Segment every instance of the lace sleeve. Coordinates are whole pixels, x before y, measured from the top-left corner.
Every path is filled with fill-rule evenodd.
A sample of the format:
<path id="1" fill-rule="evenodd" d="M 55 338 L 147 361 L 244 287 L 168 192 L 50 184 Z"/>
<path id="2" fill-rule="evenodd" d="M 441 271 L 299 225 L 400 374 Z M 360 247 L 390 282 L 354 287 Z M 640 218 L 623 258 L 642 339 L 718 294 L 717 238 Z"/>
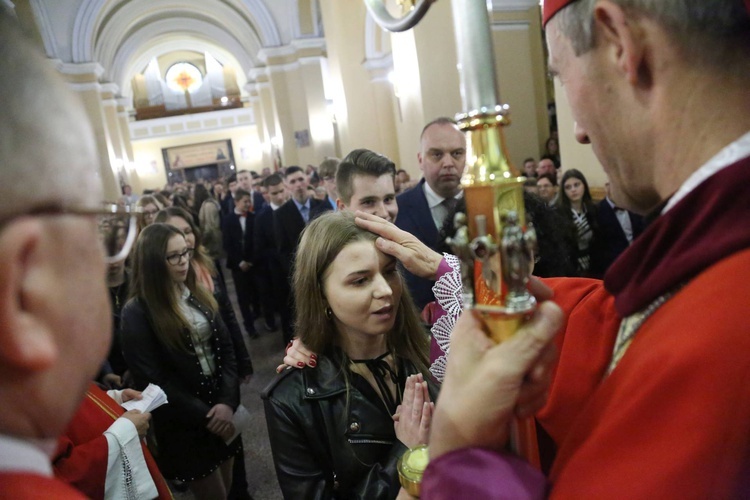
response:
<path id="1" fill-rule="evenodd" d="M 431 329 L 432 338 L 442 352 L 430 367 L 430 371 L 437 380 L 442 382 L 445 372 L 450 345 L 450 335 L 463 307 L 462 296 L 461 292 L 462 288 L 459 259 L 453 255 L 444 252 L 443 259 L 438 269 L 438 278 L 432 289 L 437 302 L 444 313 L 440 316 Z"/>

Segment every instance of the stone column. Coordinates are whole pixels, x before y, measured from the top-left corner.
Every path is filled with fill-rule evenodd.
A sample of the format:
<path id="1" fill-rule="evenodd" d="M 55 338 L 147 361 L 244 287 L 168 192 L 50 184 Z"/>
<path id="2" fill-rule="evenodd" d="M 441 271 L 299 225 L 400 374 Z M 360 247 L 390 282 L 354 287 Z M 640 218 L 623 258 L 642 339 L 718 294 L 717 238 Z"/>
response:
<path id="1" fill-rule="evenodd" d="M 266 124 L 264 117 L 264 112 L 260 97 L 254 86 L 252 86 L 252 89 L 249 89 L 250 96 L 249 103 L 253 113 L 259 141 L 262 146 L 262 152 L 261 161 L 262 167 L 269 167 L 273 169 L 273 160 L 271 156 L 270 139 Z"/>
<path id="2" fill-rule="evenodd" d="M 304 89 L 304 94 L 308 116 L 308 128 L 310 136 L 310 153 L 304 161 L 317 166 L 326 157 L 335 155 L 335 142 L 333 118 L 328 108 L 324 88 L 322 68 L 322 56 L 300 58 L 300 74 Z M 299 157 L 303 158 L 301 149 Z"/>
<path id="3" fill-rule="evenodd" d="M 115 201 L 120 195 L 120 191 L 116 172 L 114 167 L 117 156 L 110 135 L 101 95 L 102 87 L 98 80 L 105 70 L 97 63 L 83 63 L 77 64 L 59 63 L 56 68 L 69 83 L 71 87 L 80 97 L 91 123 L 94 133 L 100 164 L 100 172 L 104 189 L 105 199 Z"/>

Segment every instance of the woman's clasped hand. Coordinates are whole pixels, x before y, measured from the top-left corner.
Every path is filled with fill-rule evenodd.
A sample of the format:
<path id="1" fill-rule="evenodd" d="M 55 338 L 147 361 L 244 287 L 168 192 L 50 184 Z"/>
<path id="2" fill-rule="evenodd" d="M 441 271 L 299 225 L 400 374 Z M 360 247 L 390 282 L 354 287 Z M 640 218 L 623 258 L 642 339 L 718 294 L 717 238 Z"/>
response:
<path id="1" fill-rule="evenodd" d="M 430 401 L 430 397 L 427 384 L 424 380 L 422 374 L 416 374 L 407 377 L 402 403 L 397 408 L 396 412 L 393 416 L 396 435 L 399 440 L 409 448 L 428 443 L 430 428 L 434 407 L 434 403 Z"/>

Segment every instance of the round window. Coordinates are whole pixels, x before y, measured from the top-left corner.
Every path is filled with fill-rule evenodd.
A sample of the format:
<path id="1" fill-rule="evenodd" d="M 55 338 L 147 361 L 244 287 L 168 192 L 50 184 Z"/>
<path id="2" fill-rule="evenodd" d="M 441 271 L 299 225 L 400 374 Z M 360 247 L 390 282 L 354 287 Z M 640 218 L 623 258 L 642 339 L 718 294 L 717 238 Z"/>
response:
<path id="1" fill-rule="evenodd" d="M 166 81 L 169 88 L 177 92 L 192 92 L 199 88 L 203 81 L 203 77 L 200 71 L 195 65 L 185 62 L 181 62 L 172 65 L 166 72 Z"/>

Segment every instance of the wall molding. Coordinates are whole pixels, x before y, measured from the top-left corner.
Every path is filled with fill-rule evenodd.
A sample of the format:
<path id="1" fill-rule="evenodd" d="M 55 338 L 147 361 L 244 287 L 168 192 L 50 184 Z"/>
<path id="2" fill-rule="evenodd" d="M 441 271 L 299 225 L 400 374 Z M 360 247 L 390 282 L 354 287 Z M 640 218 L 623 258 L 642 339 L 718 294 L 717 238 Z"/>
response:
<path id="1" fill-rule="evenodd" d="M 243 126 L 255 125 L 256 121 L 251 107 L 216 111 L 137 121 L 131 121 L 129 125 L 132 142 L 172 136 L 201 133 Z"/>

